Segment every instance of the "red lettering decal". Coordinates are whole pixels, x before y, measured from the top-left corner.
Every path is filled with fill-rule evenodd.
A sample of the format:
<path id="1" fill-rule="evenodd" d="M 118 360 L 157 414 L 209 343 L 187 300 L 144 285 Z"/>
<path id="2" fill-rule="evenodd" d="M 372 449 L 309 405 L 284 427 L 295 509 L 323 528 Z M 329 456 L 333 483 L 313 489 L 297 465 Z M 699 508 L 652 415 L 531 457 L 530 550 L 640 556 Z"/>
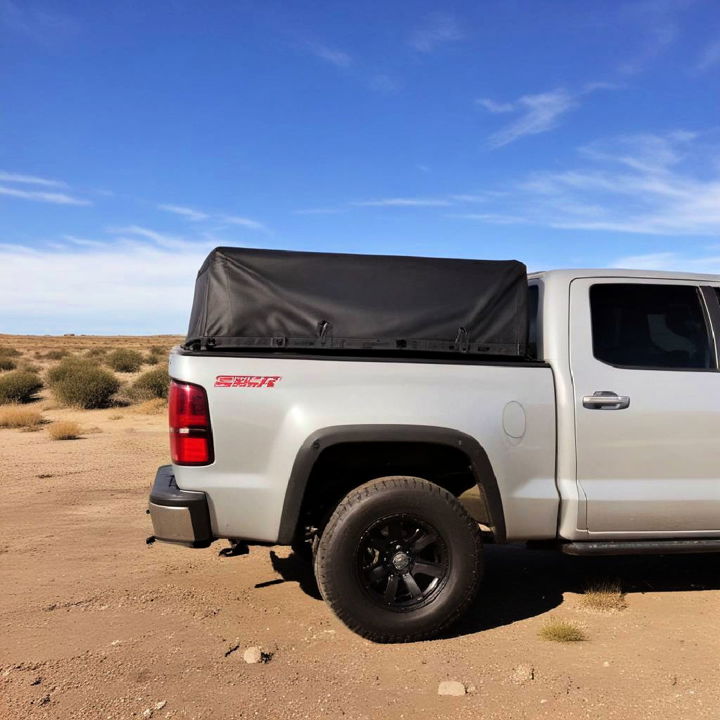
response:
<path id="1" fill-rule="evenodd" d="M 282 376 L 248 376 L 226 375 L 220 375 L 216 377 L 214 387 L 233 388 L 274 388 L 279 381 L 282 380 Z"/>

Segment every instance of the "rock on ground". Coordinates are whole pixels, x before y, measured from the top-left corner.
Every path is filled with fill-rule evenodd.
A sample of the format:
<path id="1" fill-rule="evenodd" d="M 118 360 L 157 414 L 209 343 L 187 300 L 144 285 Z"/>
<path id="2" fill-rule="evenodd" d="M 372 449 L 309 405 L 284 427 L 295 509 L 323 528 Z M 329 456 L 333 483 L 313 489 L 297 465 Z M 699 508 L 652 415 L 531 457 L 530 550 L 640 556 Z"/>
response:
<path id="1" fill-rule="evenodd" d="M 260 663 L 265 661 L 263 653 L 260 647 L 253 646 L 246 649 L 243 654 L 243 658 L 246 663 L 251 664 Z"/>
<path id="2" fill-rule="evenodd" d="M 535 672 L 533 666 L 526 664 L 520 664 L 513 669 L 512 678 L 513 682 L 517 684 L 522 684 L 534 680 Z"/>
<path id="3" fill-rule="evenodd" d="M 466 686 L 461 682 L 453 680 L 441 681 L 438 688 L 438 695 L 453 696 L 464 696 L 466 693 Z"/>

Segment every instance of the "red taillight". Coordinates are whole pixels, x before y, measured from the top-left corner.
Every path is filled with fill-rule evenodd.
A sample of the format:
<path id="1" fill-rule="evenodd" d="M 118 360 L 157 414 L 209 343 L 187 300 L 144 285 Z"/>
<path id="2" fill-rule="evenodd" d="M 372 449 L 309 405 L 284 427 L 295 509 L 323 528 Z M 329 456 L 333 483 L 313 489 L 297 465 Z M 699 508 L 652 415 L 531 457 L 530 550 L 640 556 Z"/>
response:
<path id="1" fill-rule="evenodd" d="M 173 463 L 180 465 L 205 465 L 213 462 L 212 438 L 206 391 L 203 387 L 171 380 L 169 392 L 169 417 L 171 456 Z"/>

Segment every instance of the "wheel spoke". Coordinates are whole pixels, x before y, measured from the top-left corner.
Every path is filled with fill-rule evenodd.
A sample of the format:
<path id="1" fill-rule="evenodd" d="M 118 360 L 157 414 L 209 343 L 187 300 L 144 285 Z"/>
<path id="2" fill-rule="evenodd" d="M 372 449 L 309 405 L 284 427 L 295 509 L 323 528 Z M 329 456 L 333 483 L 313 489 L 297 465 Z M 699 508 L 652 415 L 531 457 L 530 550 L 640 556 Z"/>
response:
<path id="1" fill-rule="evenodd" d="M 433 532 L 429 531 L 420 536 L 412 545 L 412 550 L 415 552 L 419 552 L 426 548 L 438 540 L 437 535 Z"/>
<path id="2" fill-rule="evenodd" d="M 449 562 L 446 544 L 443 538 L 431 523 L 410 512 L 400 512 L 379 518 L 367 529 L 362 538 L 357 556 L 357 568 L 364 591 L 375 602 L 386 608 L 399 612 L 423 605 L 444 587 L 443 582 L 448 572 Z"/>
<path id="3" fill-rule="evenodd" d="M 423 528 L 416 527 L 411 534 L 405 541 L 406 546 L 411 547 L 426 533 L 421 529 Z"/>
<path id="4" fill-rule="evenodd" d="M 421 560 L 417 560 L 414 564 L 413 569 L 413 573 L 425 575 L 436 578 L 441 578 L 444 574 L 444 569 L 442 565 L 435 563 Z"/>
<path id="5" fill-rule="evenodd" d="M 387 568 L 383 565 L 378 565 L 372 568 L 368 574 L 368 578 L 369 578 L 371 582 L 375 583 L 385 578 L 388 574 Z"/>
<path id="6" fill-rule="evenodd" d="M 379 535 L 373 535 L 367 539 L 367 544 L 369 548 L 373 549 L 381 554 L 385 552 L 389 545 L 387 538 Z"/>
<path id="7" fill-rule="evenodd" d="M 400 576 L 396 575 L 389 576 L 387 585 L 383 595 L 385 602 L 392 603 L 395 599 L 399 583 L 399 577 Z"/>
<path id="8" fill-rule="evenodd" d="M 402 577 L 413 600 L 422 596 L 422 592 L 410 572 L 406 572 Z"/>

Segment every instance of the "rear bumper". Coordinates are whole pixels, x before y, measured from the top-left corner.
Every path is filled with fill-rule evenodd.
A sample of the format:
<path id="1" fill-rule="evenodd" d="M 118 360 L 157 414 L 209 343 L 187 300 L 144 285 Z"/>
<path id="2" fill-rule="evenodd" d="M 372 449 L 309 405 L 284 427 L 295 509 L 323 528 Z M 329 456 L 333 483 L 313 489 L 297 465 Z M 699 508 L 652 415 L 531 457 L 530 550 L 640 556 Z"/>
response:
<path id="1" fill-rule="evenodd" d="M 165 465 L 158 468 L 149 498 L 149 513 L 152 520 L 154 536 L 157 540 L 182 544 L 192 547 L 207 547 L 213 540 L 206 496 L 204 492 L 181 490 L 176 484 L 171 465 Z"/>

